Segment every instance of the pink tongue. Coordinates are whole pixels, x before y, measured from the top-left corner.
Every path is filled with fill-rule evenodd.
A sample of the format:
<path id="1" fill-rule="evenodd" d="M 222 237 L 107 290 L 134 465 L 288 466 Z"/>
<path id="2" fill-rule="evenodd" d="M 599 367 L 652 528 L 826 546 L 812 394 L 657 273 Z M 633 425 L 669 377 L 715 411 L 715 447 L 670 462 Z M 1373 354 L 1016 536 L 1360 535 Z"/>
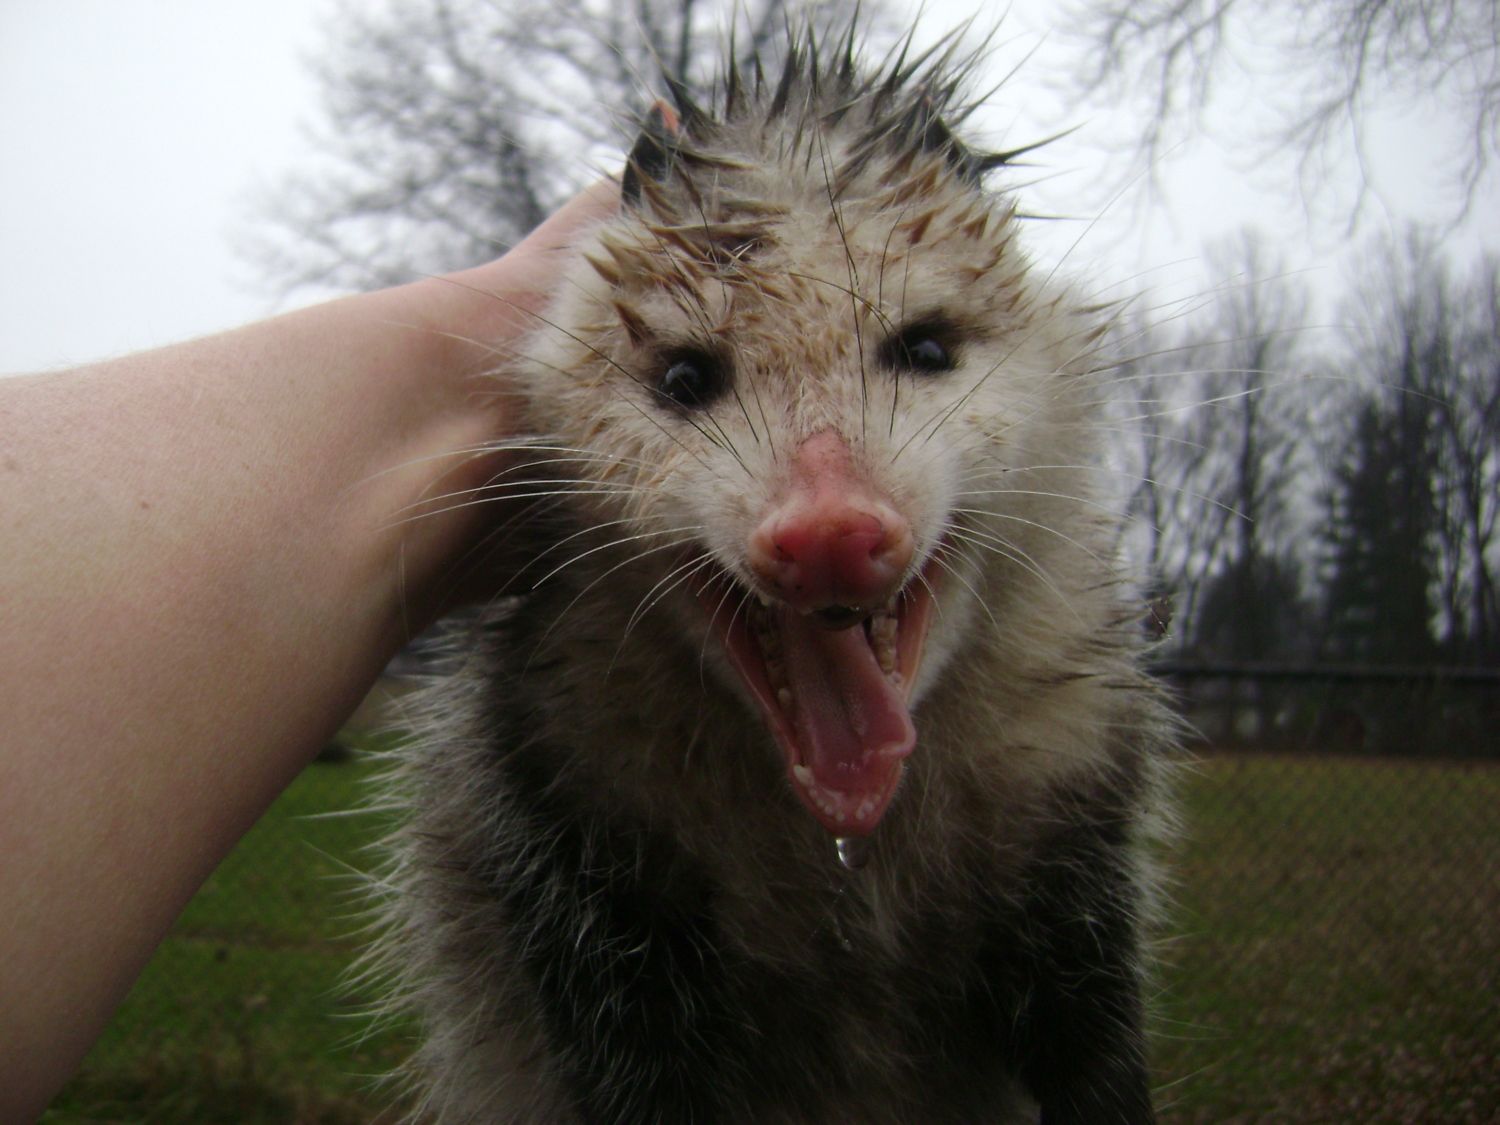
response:
<path id="1" fill-rule="evenodd" d="M 796 700 L 791 718 L 802 760 L 821 786 L 853 796 L 876 795 L 889 789 L 892 769 L 913 750 L 916 734 L 903 694 L 882 672 L 861 626 L 833 632 L 816 626 L 806 617 L 786 608 L 779 613 L 786 669 Z"/>

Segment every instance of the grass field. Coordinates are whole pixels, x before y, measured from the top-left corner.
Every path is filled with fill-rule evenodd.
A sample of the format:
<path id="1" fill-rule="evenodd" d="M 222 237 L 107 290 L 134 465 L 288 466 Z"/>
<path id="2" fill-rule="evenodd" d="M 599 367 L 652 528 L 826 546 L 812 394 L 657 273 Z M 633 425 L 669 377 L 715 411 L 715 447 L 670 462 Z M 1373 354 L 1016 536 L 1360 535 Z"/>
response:
<path id="1" fill-rule="evenodd" d="M 1175 850 L 1173 936 L 1163 944 L 1156 1065 L 1165 1122 L 1493 1122 L 1500 1114 L 1500 770 L 1494 767 L 1248 756 L 1207 758 L 1182 781 L 1185 836 Z M 372 1122 L 387 1105 L 366 1076 L 386 1070 L 407 1047 L 400 1029 L 374 1029 L 338 981 L 356 947 L 346 873 L 381 827 L 369 816 L 310 819 L 308 815 L 351 807 L 370 769 L 359 762 L 311 766 L 198 895 L 77 1077 L 42 1120 L 53 1125 L 88 1122 Z"/>
<path id="2" fill-rule="evenodd" d="M 1182 786 L 1186 835 L 1175 855 L 1174 938 L 1165 946 L 1157 1061 L 1166 1120 L 1186 1122 L 1350 1122 L 1491 1123 L 1500 1115 L 1500 768 L 1480 765 L 1235 756 L 1208 759 Z"/>
<path id="3" fill-rule="evenodd" d="M 378 818 L 368 815 L 329 817 L 312 815 L 348 809 L 357 802 L 372 767 L 356 761 L 313 764 L 302 774 L 201 889 L 78 1074 L 42 1119 L 44 1123 L 125 1122 L 367 1123 L 376 1120 L 387 1099 L 372 1094 L 369 1076 L 388 1070 L 407 1049 L 400 1032 L 376 1026 L 360 1009 L 371 997 L 346 994 L 340 978 L 359 946 L 352 868 L 369 863 L 363 849 L 382 832 Z"/>

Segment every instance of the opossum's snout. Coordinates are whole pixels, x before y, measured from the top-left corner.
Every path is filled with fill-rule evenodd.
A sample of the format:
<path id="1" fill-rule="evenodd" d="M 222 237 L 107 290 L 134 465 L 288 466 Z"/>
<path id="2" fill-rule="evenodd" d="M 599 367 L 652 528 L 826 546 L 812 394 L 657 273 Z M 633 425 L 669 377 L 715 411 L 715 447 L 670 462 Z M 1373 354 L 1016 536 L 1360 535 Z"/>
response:
<path id="1" fill-rule="evenodd" d="M 857 479 L 851 468 L 849 448 L 840 435 L 824 430 L 804 440 L 793 455 L 793 483 L 750 535 L 747 547 L 747 562 L 768 591 L 796 610 L 814 615 L 822 625 L 844 629 L 889 601 L 902 585 L 913 559 L 914 545 L 910 523 L 894 506 Z"/>
<path id="2" fill-rule="evenodd" d="M 862 619 L 872 609 L 885 604 L 901 585 L 913 559 L 913 538 L 908 521 L 888 503 L 860 493 L 826 486 L 793 494 L 769 513 L 750 536 L 747 553 L 750 568 L 779 599 L 830 627 L 843 629 Z"/>
<path id="3" fill-rule="evenodd" d="M 803 440 L 793 453 L 787 480 L 747 537 L 744 556 L 759 588 L 734 612 L 725 614 L 723 591 L 704 590 L 703 598 L 732 663 L 784 754 L 793 789 L 823 826 L 838 836 L 867 835 L 875 829 L 893 799 L 917 737 L 908 704 L 931 614 L 934 564 L 916 574 L 915 539 L 907 517 L 856 469 L 849 446 L 837 432 L 821 431 Z"/>

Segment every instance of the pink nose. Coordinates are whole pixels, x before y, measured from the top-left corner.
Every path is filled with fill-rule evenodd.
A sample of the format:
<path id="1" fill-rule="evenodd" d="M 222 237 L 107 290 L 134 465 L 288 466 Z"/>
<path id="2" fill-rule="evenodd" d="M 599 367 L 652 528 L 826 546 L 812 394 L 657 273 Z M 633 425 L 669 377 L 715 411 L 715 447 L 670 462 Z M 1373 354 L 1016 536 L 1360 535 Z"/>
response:
<path id="1" fill-rule="evenodd" d="M 749 537 L 749 562 L 759 577 L 787 603 L 798 609 L 813 610 L 837 606 L 872 608 L 883 604 L 897 591 L 913 556 L 912 532 L 905 518 L 854 476 L 848 447 L 838 435 L 825 431 L 806 439 L 794 455 L 793 487 L 770 510 Z"/>

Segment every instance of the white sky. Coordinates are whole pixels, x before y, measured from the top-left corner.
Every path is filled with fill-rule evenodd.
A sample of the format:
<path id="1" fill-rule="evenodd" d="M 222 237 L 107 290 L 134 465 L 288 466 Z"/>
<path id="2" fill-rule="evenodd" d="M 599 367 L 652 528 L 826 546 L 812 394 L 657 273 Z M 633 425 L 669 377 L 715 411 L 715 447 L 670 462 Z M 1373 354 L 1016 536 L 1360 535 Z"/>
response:
<path id="1" fill-rule="evenodd" d="M 303 127 L 317 119 L 316 89 L 305 63 L 324 43 L 335 0 L 0 0 L 0 371 L 34 370 L 97 358 L 180 339 L 262 316 L 275 308 L 233 247 L 252 230 L 252 199 L 313 155 Z M 1144 213 L 1124 203 L 1111 208 L 1099 223 L 1046 224 L 1035 237 L 1044 262 L 1067 253 L 1071 274 L 1119 284 L 1138 274 L 1167 287 L 1202 287 L 1195 260 L 1204 242 L 1253 222 L 1277 237 L 1287 268 L 1307 273 L 1325 293 L 1336 290 L 1347 233 L 1308 221 L 1282 167 L 1251 171 L 1213 140 L 1187 144 L 1165 169 L 1168 199 Z M 1418 109 L 1381 117 L 1370 155 L 1380 201 L 1365 229 L 1431 211 L 1434 139 L 1443 129 L 1431 112 Z M 1054 125 L 1033 123 L 1044 94 L 1028 88 L 1028 75 L 1044 76 L 1061 47 L 1041 34 L 1059 7 L 1043 0 L 1016 0 L 1001 37 L 1019 53 L 1040 46 L 1018 81 L 1001 93 L 991 119 L 1000 140 L 1035 138 Z M 1090 197 L 1108 120 L 1085 120 L 1082 134 L 1047 151 L 1056 176 L 1028 199 L 1034 210 L 1080 214 L 1076 199 Z M 1491 182 L 1472 222 L 1455 236 L 1461 246 L 1500 246 L 1500 195 Z M 927 0 L 925 26 L 939 31 L 966 15 L 964 4 Z"/>
<path id="2" fill-rule="evenodd" d="M 0 0 L 0 313 L 0 371 L 32 369 L 91 359 L 190 336 L 264 315 L 272 307 L 232 249 L 258 185 L 270 183 L 308 152 L 298 124 L 314 106 L 315 89 L 302 59 L 320 42 L 319 14 L 329 6 L 317 0 L 268 0 L 204 3 L 199 0 Z"/>

